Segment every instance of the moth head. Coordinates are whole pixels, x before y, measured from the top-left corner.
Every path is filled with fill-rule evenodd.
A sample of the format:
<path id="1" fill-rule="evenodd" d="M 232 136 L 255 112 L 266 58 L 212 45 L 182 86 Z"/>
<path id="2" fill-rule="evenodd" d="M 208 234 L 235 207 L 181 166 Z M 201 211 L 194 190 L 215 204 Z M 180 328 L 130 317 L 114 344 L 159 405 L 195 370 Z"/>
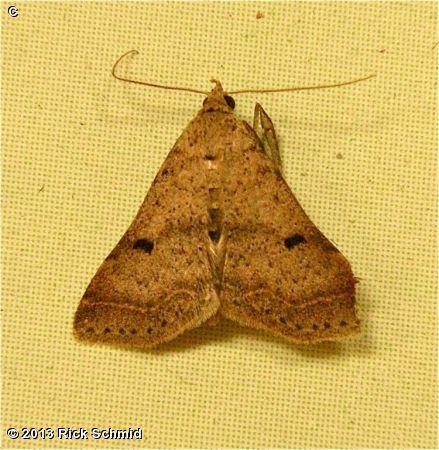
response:
<path id="1" fill-rule="evenodd" d="M 210 80 L 215 83 L 215 87 L 212 90 L 203 101 L 203 105 L 204 109 L 212 110 L 223 110 L 225 106 L 227 110 L 234 110 L 235 106 L 235 102 L 233 98 L 224 91 L 221 84 L 218 80 Z"/>
<path id="2" fill-rule="evenodd" d="M 235 103 L 234 98 L 226 94 L 223 95 L 223 100 L 231 110 L 234 110 L 235 108 Z M 205 106 L 210 97 L 206 97 L 203 102 L 203 106 Z"/>

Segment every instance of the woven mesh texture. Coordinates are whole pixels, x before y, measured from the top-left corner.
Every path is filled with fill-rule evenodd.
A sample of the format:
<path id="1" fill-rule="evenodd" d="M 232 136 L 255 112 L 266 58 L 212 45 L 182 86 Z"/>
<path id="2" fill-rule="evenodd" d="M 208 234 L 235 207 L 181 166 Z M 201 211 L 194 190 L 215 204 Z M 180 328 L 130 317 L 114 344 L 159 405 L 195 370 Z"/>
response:
<path id="1" fill-rule="evenodd" d="M 18 17 L 8 15 L 9 4 L 2 3 L 2 397 L 2 448 L 430 448 L 437 447 L 437 191 L 437 8 L 434 2 L 278 2 L 166 2 L 24 3 L 17 4 Z M 314 85 L 348 81 L 375 73 L 375 79 L 342 88 L 289 93 L 236 95 L 236 114 L 251 123 L 255 101 L 260 102 L 275 124 L 284 163 L 284 176 L 311 219 L 351 262 L 358 279 L 358 308 L 363 330 L 362 336 L 342 343 L 299 347 L 260 332 L 229 323 L 217 328 L 200 327 L 155 350 L 143 352 L 77 343 L 72 336 L 73 314 L 90 279 L 132 221 L 156 173 L 178 136 L 200 108 L 203 96 L 148 88 L 116 81 L 109 73 L 119 55 L 136 48 L 141 54 L 126 59 L 119 68 L 125 76 L 146 81 L 211 90 L 210 78 L 219 78 L 226 90 Z M 93 439 L 91 429 L 142 429 L 142 440 Z M 54 429 L 54 439 L 22 439 L 22 428 Z M 89 440 L 58 438 L 58 428 L 85 429 Z M 21 436 L 14 440 L 5 434 L 9 428 L 16 428 Z"/>

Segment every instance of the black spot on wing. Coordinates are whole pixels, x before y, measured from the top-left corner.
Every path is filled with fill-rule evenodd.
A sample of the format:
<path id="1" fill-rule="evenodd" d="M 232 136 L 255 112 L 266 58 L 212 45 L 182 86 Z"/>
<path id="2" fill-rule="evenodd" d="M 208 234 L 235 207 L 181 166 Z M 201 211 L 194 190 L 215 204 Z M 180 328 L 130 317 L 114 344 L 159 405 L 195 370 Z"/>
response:
<path id="1" fill-rule="evenodd" d="M 285 247 L 289 250 L 296 246 L 305 242 L 306 242 L 306 239 L 302 236 L 298 234 L 295 234 L 285 239 L 284 243 Z"/>
<path id="2" fill-rule="evenodd" d="M 136 250 L 142 250 L 146 253 L 151 254 L 152 251 L 154 247 L 154 243 L 145 239 L 140 239 L 133 245 L 133 249 Z"/>

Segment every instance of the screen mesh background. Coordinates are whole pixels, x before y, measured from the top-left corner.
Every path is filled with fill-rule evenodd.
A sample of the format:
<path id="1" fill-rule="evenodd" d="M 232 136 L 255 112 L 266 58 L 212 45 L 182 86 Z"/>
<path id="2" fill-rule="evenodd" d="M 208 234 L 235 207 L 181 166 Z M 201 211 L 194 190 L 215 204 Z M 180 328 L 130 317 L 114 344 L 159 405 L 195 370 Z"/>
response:
<path id="1" fill-rule="evenodd" d="M 237 2 L 100 2 L 17 3 L 18 17 L 8 15 L 9 3 L 2 3 L 2 224 L 2 448 L 158 448 L 172 447 L 431 448 L 437 446 L 437 87 L 437 3 Z M 375 73 L 375 79 L 342 88 L 278 94 L 235 95 L 237 116 L 252 123 L 254 103 L 259 101 L 275 123 L 284 163 L 284 176 L 310 218 L 350 261 L 359 280 L 357 304 L 364 334 L 344 343 L 300 347 L 228 322 L 217 328 L 200 327 L 151 352 L 129 351 L 77 343 L 72 336 L 73 314 L 92 276 L 132 221 L 158 169 L 181 132 L 201 107 L 203 96 L 125 84 L 112 78 L 109 72 L 117 58 L 132 48 L 141 53 L 124 61 L 119 70 L 133 79 L 210 90 L 212 77 L 220 79 L 225 90 L 315 85 L 348 81 Z M 83 428 L 89 432 L 89 440 L 8 439 L 6 431 L 10 428 Z M 143 429 L 142 441 L 93 440 L 91 428 Z"/>

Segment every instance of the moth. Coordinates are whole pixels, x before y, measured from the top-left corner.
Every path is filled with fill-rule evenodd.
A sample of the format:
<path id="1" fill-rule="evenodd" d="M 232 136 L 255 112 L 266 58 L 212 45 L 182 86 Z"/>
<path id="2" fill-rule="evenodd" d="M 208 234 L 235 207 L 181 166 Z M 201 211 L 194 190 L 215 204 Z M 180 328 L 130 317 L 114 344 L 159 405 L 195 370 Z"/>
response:
<path id="1" fill-rule="evenodd" d="M 161 167 L 134 220 L 122 238 L 102 264 L 91 281 L 77 309 L 74 320 L 74 334 L 79 340 L 143 348 L 148 348 L 173 339 L 187 330 L 224 317 L 253 328 L 264 330 L 294 343 L 311 343 L 349 338 L 361 332 L 355 306 L 355 279 L 349 262 L 312 222 L 301 207 L 282 176 L 280 155 L 273 123 L 260 104 L 256 104 L 253 127 L 233 114 L 234 99 L 223 90 L 220 81 L 213 80 L 216 86 L 206 96 L 202 108 L 181 134 Z M 260 127 L 261 138 L 256 131 Z"/>

